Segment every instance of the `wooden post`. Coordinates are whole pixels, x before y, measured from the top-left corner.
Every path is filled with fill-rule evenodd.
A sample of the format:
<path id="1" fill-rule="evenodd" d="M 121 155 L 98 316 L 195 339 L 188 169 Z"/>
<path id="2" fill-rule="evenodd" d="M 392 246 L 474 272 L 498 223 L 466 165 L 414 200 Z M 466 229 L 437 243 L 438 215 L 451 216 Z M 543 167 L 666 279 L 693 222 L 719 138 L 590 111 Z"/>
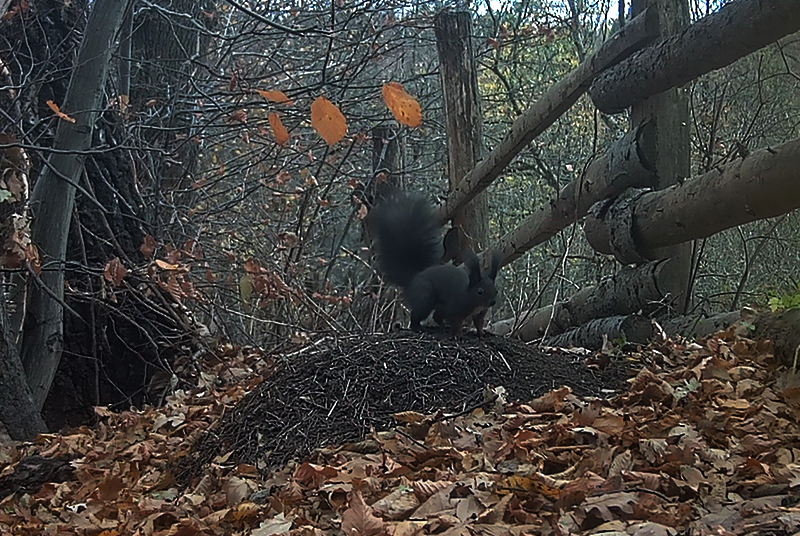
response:
<path id="1" fill-rule="evenodd" d="M 648 99 L 632 107 L 630 113 L 630 127 L 634 128 L 649 120 L 654 120 L 656 129 L 654 140 L 656 178 L 656 189 L 662 189 L 682 181 L 690 176 L 689 111 L 687 92 L 682 88 L 674 88 Z M 689 9 L 688 0 L 632 0 L 632 16 L 637 15 L 651 5 L 658 9 L 661 37 L 665 38 L 681 31 L 689 25 Z M 677 294 L 674 298 L 673 305 L 678 314 L 684 313 L 689 303 L 689 281 L 691 257 L 691 243 L 685 243 L 670 249 L 669 256 L 675 260 L 671 264 L 673 287 Z"/>
<path id="2" fill-rule="evenodd" d="M 443 88 L 445 121 L 448 146 L 448 166 L 449 188 L 451 193 L 463 178 L 483 156 L 483 139 L 482 116 L 477 84 L 477 73 L 471 40 L 472 20 L 468 11 L 442 11 L 435 19 L 435 30 L 440 66 L 440 74 Z M 475 197 L 469 205 L 453 214 L 453 224 L 461 228 L 466 238 L 462 246 L 468 246 L 477 251 L 487 244 L 488 232 L 488 204 L 485 191 Z"/>

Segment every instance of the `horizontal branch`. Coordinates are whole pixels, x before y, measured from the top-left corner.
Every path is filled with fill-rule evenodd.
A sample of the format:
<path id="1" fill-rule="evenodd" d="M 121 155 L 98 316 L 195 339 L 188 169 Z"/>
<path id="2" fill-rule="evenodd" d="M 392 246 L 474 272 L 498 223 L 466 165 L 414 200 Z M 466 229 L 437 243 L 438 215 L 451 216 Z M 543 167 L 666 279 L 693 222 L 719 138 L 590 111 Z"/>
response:
<path id="1" fill-rule="evenodd" d="M 703 18 L 676 35 L 640 51 L 597 76 L 589 91 L 595 106 L 604 113 L 617 113 L 645 99 L 674 87 L 679 87 L 710 71 L 721 68 L 800 29 L 800 5 L 797 0 L 735 0 L 714 13 Z"/>
<path id="2" fill-rule="evenodd" d="M 643 193 L 634 199 L 623 200 L 631 214 L 627 217 L 612 209 L 604 210 L 586 219 L 585 228 L 587 238 L 594 249 L 602 253 L 619 253 L 609 237 L 627 235 L 625 242 L 632 243 L 641 259 L 656 259 L 662 257 L 660 249 L 692 240 L 709 237 L 723 230 L 754 221 L 782 215 L 800 207 L 800 182 L 796 173 L 800 166 L 800 139 L 795 139 L 777 147 L 758 150 L 746 157 L 678 185 L 662 190 Z M 628 230 L 618 229 L 619 221 L 628 221 Z M 624 263 L 636 262 L 632 259 L 617 258 Z"/>

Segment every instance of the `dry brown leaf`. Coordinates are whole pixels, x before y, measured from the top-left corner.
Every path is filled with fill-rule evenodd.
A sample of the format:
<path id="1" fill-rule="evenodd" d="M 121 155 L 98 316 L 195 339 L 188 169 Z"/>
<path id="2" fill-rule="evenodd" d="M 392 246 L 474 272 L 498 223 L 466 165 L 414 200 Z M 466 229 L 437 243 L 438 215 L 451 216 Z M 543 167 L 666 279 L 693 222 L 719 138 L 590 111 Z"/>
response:
<path id="1" fill-rule="evenodd" d="M 609 413 L 607 413 L 595 419 L 591 426 L 613 437 L 617 436 L 624 430 L 624 420 L 621 416 Z"/>
<path id="2" fill-rule="evenodd" d="M 339 473 L 336 469 L 326 466 L 321 466 L 305 462 L 294 471 L 293 477 L 300 483 L 307 486 L 315 488 L 319 488 L 323 482 L 336 478 Z"/>
<path id="3" fill-rule="evenodd" d="M 417 424 L 423 422 L 425 419 L 425 415 L 421 413 L 412 411 L 406 411 L 393 414 L 393 417 L 396 421 L 406 423 Z"/>
<path id="4" fill-rule="evenodd" d="M 160 269 L 170 271 L 177 271 L 180 267 L 178 264 L 170 263 L 164 261 L 160 259 L 155 259 L 155 263 Z"/>
<path id="5" fill-rule="evenodd" d="M 283 92 L 278 90 L 273 90 L 269 91 L 263 90 L 256 90 L 256 92 L 266 99 L 279 104 L 293 105 L 293 101 Z"/>
<path id="6" fill-rule="evenodd" d="M 75 123 L 76 121 L 75 119 L 60 111 L 59 106 L 52 101 L 53 100 L 49 100 L 45 102 L 51 110 L 60 118 L 71 123 Z"/>
<path id="7" fill-rule="evenodd" d="M 419 507 L 420 502 L 410 488 L 399 488 L 373 504 L 372 507 L 375 513 L 385 520 L 399 520 L 405 518 L 410 513 Z"/>
<path id="8" fill-rule="evenodd" d="M 116 501 L 118 499 L 120 491 L 127 487 L 119 477 L 115 476 L 103 481 L 98 487 L 98 497 L 101 501 L 110 502 Z"/>
<path id="9" fill-rule="evenodd" d="M 127 273 L 127 271 L 118 258 L 115 257 L 108 261 L 104 270 L 104 278 L 116 287 L 120 286 Z"/>
<path id="10" fill-rule="evenodd" d="M 157 243 L 153 237 L 149 235 L 145 235 L 143 241 L 142 245 L 140 247 L 140 251 L 144 257 L 151 260 L 153 256 L 157 247 Z"/>
<path id="11" fill-rule="evenodd" d="M 385 103 L 399 123 L 412 127 L 420 126 L 422 118 L 420 105 L 414 98 L 407 94 L 401 84 L 394 82 L 390 82 L 383 85 L 382 92 Z"/>
<path id="12" fill-rule="evenodd" d="M 230 506 L 234 506 L 243 502 L 252 492 L 251 488 L 252 486 L 249 480 L 234 476 L 226 478 L 222 482 L 222 488 L 225 494 L 227 504 Z"/>
<path id="13" fill-rule="evenodd" d="M 393 536 L 417 536 L 421 532 L 423 528 L 426 524 L 426 521 L 402 521 L 394 526 L 394 532 Z"/>
<path id="14" fill-rule="evenodd" d="M 334 104 L 324 97 L 320 96 L 312 103 L 311 110 L 311 118 L 312 126 L 326 142 L 330 146 L 332 146 L 344 137 L 347 131 L 347 121 L 341 112 Z"/>
<path id="15" fill-rule="evenodd" d="M 285 534 L 289 532 L 293 523 L 294 518 L 287 520 L 282 512 L 273 518 L 261 522 L 260 526 L 256 529 L 252 531 L 251 536 L 269 536 Z"/>
<path id="16" fill-rule="evenodd" d="M 356 490 L 350 493 L 349 501 L 350 507 L 342 514 L 342 529 L 347 536 L 376 536 L 385 532 L 384 523 L 381 519 L 372 514 L 372 510 L 364 501 L 360 491 Z"/>
<path id="17" fill-rule="evenodd" d="M 572 391 L 569 387 L 563 386 L 558 389 L 552 390 L 544 395 L 534 400 L 530 403 L 531 407 L 537 412 L 542 413 L 559 411 L 562 406 L 565 399 Z"/>
<path id="18" fill-rule="evenodd" d="M 284 148 L 290 137 L 279 116 L 276 112 L 271 112 L 268 117 L 269 123 L 276 141 L 280 145 Z"/>

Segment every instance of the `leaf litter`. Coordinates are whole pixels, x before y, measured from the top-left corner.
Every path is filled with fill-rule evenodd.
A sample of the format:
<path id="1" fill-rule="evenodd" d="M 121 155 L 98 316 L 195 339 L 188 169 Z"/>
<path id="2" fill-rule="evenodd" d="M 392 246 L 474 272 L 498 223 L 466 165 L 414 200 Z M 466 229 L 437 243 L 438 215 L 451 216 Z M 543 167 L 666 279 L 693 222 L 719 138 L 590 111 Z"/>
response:
<path id="1" fill-rule="evenodd" d="M 518 370 L 517 380 L 498 383 L 478 396 L 460 384 L 447 387 L 458 392 L 456 409 L 434 398 L 436 375 L 427 382 L 432 391 L 413 395 L 436 409 L 426 412 L 403 406 L 405 398 L 394 399 L 396 427 L 379 429 L 383 409 L 370 405 L 369 414 L 351 416 L 356 429 L 377 419 L 376 424 L 361 440 L 319 442 L 305 455 L 273 469 L 263 466 L 265 453 L 251 463 L 240 457 L 251 452 L 224 445 L 186 485 L 179 478 L 207 436 L 220 436 L 244 409 L 281 385 L 298 399 L 316 400 L 314 392 L 348 367 L 364 366 L 364 345 L 377 346 L 390 371 L 380 377 L 374 369 L 349 375 L 351 382 L 423 380 L 421 371 L 391 369 L 394 362 L 409 366 L 429 362 L 446 371 L 504 359 L 512 369 L 520 365 L 498 337 L 495 341 L 460 340 L 459 361 L 450 362 L 406 334 L 390 336 L 383 345 L 368 337 L 327 339 L 301 352 L 282 356 L 280 366 L 255 350 L 228 348 L 224 355 L 206 357 L 196 389 L 174 393 L 163 407 L 114 413 L 98 407 L 98 424 L 63 433 L 42 435 L 33 443 L 7 444 L 0 448 L 0 534 L 165 535 L 225 535 L 362 536 L 577 534 L 636 535 L 715 534 L 796 534 L 800 528 L 800 466 L 798 462 L 800 380 L 774 363 L 770 344 L 747 339 L 745 330 L 730 329 L 699 344 L 673 340 L 613 357 L 540 350 L 531 354 L 554 358 L 541 374 L 585 369 L 602 381 L 609 368 L 627 363 L 633 375 L 623 391 L 610 398 L 597 398 L 585 384 L 549 386 L 530 399 L 514 393 L 514 386 L 537 381 Z M 329 355 L 328 368 L 305 376 L 305 392 L 286 383 L 294 376 L 279 373 L 288 368 L 297 376 L 315 352 Z M 372 392 L 362 384 L 346 388 L 351 400 L 388 393 L 386 388 Z M 411 344 L 415 360 L 392 356 L 389 348 Z M 241 436 L 268 445 L 264 432 L 242 430 Z M 502 403 L 501 386 L 524 402 Z M 457 348 L 457 342 L 427 337 L 429 344 Z M 467 357 L 482 345 L 488 346 L 482 358 Z M 485 368 L 488 379 L 503 369 Z M 309 421 L 299 427 L 313 431 Z M 337 359 L 333 353 L 350 349 Z"/>

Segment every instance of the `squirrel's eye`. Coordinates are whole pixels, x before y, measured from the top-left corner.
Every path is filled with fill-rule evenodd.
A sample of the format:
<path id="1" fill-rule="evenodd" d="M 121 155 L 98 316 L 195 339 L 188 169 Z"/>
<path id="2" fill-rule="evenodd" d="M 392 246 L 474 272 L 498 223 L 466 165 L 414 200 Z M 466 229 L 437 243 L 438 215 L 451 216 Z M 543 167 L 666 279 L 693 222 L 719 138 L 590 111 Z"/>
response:
<path id="1" fill-rule="evenodd" d="M 477 291 L 478 295 L 482 295 L 484 293 L 484 289 L 481 287 L 482 288 L 478 288 Z"/>

